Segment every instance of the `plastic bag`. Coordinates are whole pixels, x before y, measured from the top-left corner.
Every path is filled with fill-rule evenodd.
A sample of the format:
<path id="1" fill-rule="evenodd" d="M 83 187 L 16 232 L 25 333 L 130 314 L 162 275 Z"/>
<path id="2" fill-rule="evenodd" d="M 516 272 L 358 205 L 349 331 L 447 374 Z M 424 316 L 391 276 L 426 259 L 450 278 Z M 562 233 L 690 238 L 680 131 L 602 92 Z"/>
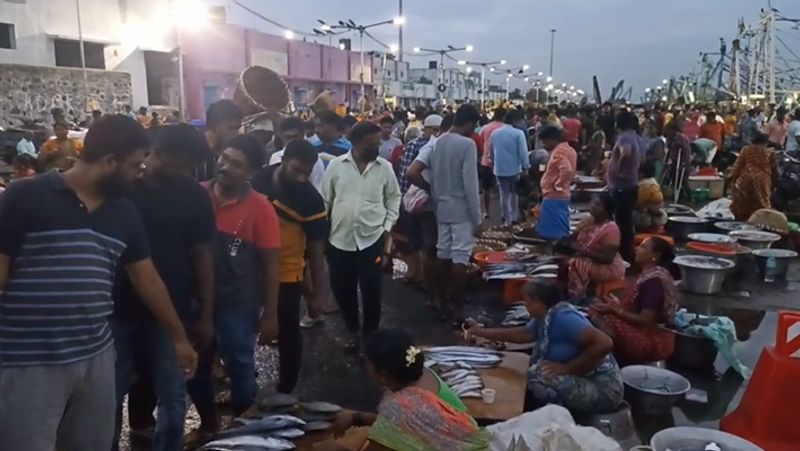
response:
<path id="1" fill-rule="evenodd" d="M 412 185 L 406 192 L 402 199 L 403 207 L 408 213 L 415 214 L 421 213 L 428 205 L 430 201 L 430 197 L 428 193 L 416 186 Z"/>

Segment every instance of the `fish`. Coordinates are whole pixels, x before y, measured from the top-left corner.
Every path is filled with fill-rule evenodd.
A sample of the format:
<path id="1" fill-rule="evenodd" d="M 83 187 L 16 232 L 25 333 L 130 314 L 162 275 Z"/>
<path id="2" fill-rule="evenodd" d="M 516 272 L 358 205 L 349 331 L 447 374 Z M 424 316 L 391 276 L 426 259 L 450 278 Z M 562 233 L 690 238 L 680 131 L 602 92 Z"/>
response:
<path id="1" fill-rule="evenodd" d="M 296 428 L 285 428 L 287 429 L 282 429 L 275 431 L 269 432 L 268 436 L 287 439 L 293 439 L 301 437 L 305 435 L 305 433 L 303 430 Z"/>
<path id="2" fill-rule="evenodd" d="M 333 419 L 336 415 L 336 413 L 328 413 L 312 412 L 304 411 L 300 413 L 299 412 L 298 417 L 307 422 L 326 421 Z"/>
<path id="3" fill-rule="evenodd" d="M 536 274 L 544 272 L 558 272 L 559 268 L 559 266 L 554 264 L 544 264 L 546 265 L 541 265 L 536 267 L 536 268 L 529 272 L 529 274 Z"/>
<path id="4" fill-rule="evenodd" d="M 299 399 L 293 395 L 281 393 L 274 393 L 263 398 L 259 404 L 261 408 L 268 409 L 283 407 L 292 406 L 298 403 Z"/>
<path id="5" fill-rule="evenodd" d="M 271 415 L 256 419 L 237 418 L 235 421 L 244 424 L 241 426 L 219 432 L 216 436 L 222 438 L 265 433 L 276 430 L 305 425 L 305 421 L 296 417 L 288 415 Z"/>
<path id="6" fill-rule="evenodd" d="M 325 402 L 309 402 L 305 403 L 301 403 L 300 405 L 304 410 L 308 412 L 323 413 L 331 414 L 340 412 L 343 409 L 338 405 L 334 404 Z"/>
<path id="7" fill-rule="evenodd" d="M 498 352 L 484 348 L 469 346 L 438 346 L 436 347 L 432 347 L 425 349 L 426 352 L 431 353 L 440 353 L 444 352 L 448 353 L 455 352 L 461 352 L 479 354 L 499 354 Z"/>
<path id="8" fill-rule="evenodd" d="M 307 432 L 324 431 L 330 428 L 331 423 L 326 421 L 309 421 L 304 427 L 303 425 L 303 430 Z"/>
<path id="9" fill-rule="evenodd" d="M 282 451 L 295 449 L 295 445 L 291 442 L 282 438 L 270 437 L 265 437 L 257 435 L 240 435 L 242 436 L 231 437 L 212 441 L 207 443 L 197 450 L 202 451 L 245 449 L 249 448 L 254 449 L 260 449 L 273 451 Z"/>
<path id="10" fill-rule="evenodd" d="M 455 393 L 459 395 L 460 395 L 467 392 L 483 388 L 483 384 L 479 383 L 480 384 L 471 384 L 455 387 L 452 388 Z"/>
<path id="11" fill-rule="evenodd" d="M 480 392 L 476 391 L 472 390 L 474 391 L 470 391 L 457 395 L 461 398 L 482 398 L 482 396 Z"/>

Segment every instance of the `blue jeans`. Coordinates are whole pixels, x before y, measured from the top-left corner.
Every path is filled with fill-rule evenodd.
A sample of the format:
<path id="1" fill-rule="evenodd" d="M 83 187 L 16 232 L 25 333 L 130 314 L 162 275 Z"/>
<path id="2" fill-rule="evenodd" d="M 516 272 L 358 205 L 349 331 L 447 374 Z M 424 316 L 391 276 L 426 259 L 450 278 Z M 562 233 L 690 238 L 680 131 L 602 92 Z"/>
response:
<path id="1" fill-rule="evenodd" d="M 221 358 L 227 375 L 231 383 L 231 401 L 233 412 L 237 416 L 247 410 L 255 401 L 257 390 L 255 362 L 254 356 L 260 312 L 257 308 L 224 308 L 214 311 L 216 343 L 216 351 Z M 195 376 L 187 385 L 193 401 L 201 414 L 201 419 L 207 413 L 215 416 L 214 402 L 214 385 L 212 375 L 213 351 L 200 356 Z"/>
<path id="2" fill-rule="evenodd" d="M 505 225 L 509 225 L 517 221 L 519 217 L 519 201 L 516 192 L 516 185 L 520 177 L 518 174 L 513 176 L 497 176 L 501 206 L 504 222 Z"/>
<path id="3" fill-rule="evenodd" d="M 122 402 L 129 389 L 138 358 L 146 358 L 151 374 L 157 399 L 156 427 L 153 447 L 153 451 L 173 451 L 182 449 L 186 406 L 185 396 L 186 386 L 183 372 L 178 365 L 173 342 L 159 325 L 153 321 L 144 320 L 133 322 L 113 321 L 112 326 L 117 351 L 116 368 L 116 388 L 117 400 L 116 425 L 113 449 L 118 449 L 121 424 Z"/>

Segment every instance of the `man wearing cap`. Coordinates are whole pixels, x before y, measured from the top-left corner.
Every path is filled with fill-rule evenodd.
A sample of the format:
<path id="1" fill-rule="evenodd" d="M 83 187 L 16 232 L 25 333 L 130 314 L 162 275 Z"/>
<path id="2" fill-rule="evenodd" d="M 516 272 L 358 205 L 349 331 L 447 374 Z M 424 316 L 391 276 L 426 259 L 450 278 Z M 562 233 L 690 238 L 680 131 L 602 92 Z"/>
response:
<path id="1" fill-rule="evenodd" d="M 424 287 L 430 287 L 433 283 L 433 271 L 436 255 L 437 225 L 432 203 L 428 203 L 421 211 L 408 212 L 401 208 L 399 224 L 407 224 L 410 237 L 408 251 L 410 257 L 408 261 L 410 278 L 419 283 Z M 402 194 L 405 195 L 411 185 L 408 176 L 408 171 L 423 147 L 434 142 L 439 134 L 443 119 L 439 114 L 430 114 L 423 120 L 423 132 L 421 136 L 409 142 L 406 146 L 398 174 L 398 179 Z M 425 170 L 422 176 L 430 181 L 429 171 Z"/>

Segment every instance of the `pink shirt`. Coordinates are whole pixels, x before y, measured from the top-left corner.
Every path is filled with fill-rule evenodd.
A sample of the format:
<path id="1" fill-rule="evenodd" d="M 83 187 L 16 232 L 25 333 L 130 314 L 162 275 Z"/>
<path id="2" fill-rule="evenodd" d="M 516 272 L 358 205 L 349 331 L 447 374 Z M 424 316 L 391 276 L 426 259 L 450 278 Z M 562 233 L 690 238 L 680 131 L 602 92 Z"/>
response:
<path id="1" fill-rule="evenodd" d="M 783 121 L 778 121 L 777 119 L 773 119 L 767 126 L 767 132 L 769 141 L 775 144 L 783 145 L 787 135 L 787 124 Z"/>
<path id="2" fill-rule="evenodd" d="M 550 154 L 550 158 L 540 183 L 542 194 L 544 198 L 557 199 L 570 199 L 571 195 L 571 186 L 572 180 L 576 172 L 577 154 L 575 150 L 565 142 L 562 142 L 557 145 Z"/>
<path id="3" fill-rule="evenodd" d="M 480 137 L 483 141 L 483 152 L 481 160 L 481 165 L 489 168 L 493 167 L 493 163 L 491 157 L 491 153 L 489 150 L 490 138 L 492 133 L 497 129 L 505 125 L 503 122 L 493 121 L 481 128 Z"/>

